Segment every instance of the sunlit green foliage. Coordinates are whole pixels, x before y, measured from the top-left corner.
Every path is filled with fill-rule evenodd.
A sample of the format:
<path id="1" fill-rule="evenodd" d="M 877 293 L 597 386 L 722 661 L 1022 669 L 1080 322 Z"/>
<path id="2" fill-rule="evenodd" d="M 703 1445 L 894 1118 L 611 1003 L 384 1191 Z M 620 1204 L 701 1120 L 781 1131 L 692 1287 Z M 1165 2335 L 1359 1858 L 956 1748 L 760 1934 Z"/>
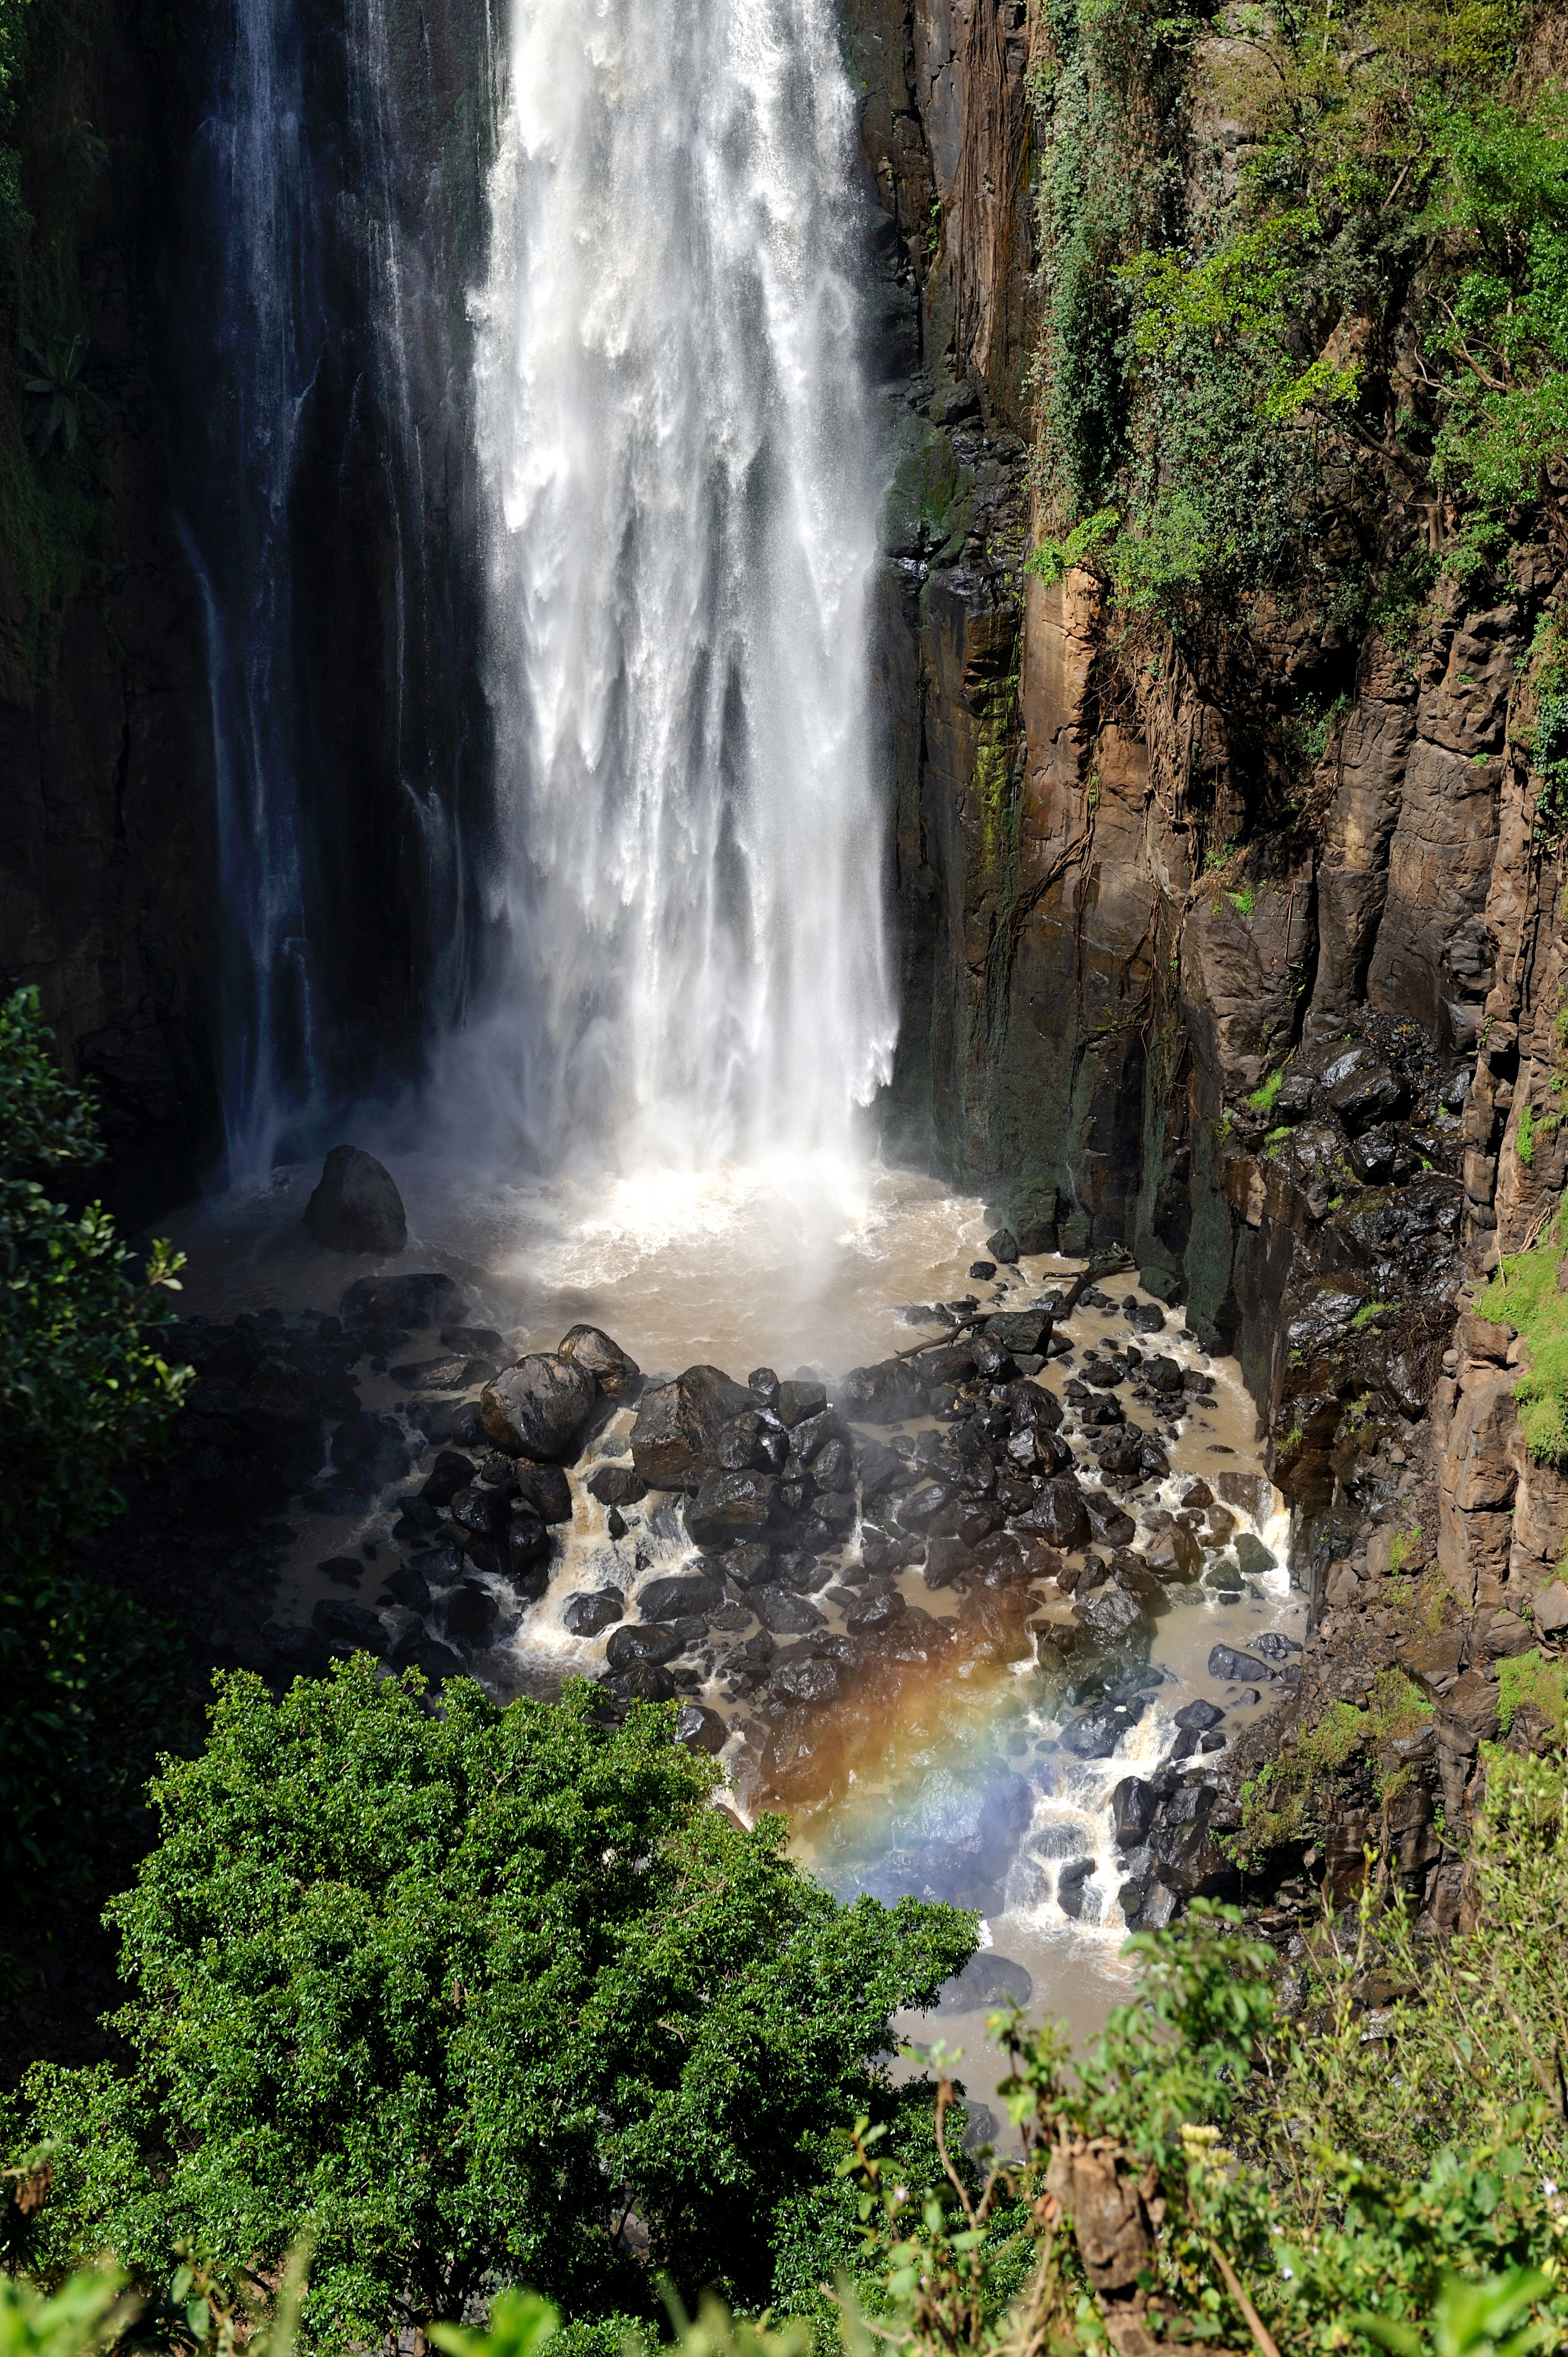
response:
<path id="1" fill-rule="evenodd" d="M 423 1706 L 418 1674 L 385 1681 L 365 1656 L 276 1700 L 248 1674 L 222 1681 L 204 1754 L 167 1765 L 154 1792 L 163 1838 L 113 1910 L 133 1995 L 115 2023 L 132 2067 L 34 2071 L 15 2141 L 52 2147 L 53 2189 L 20 2238 L 27 2263 L 52 2274 L 105 2247 L 149 2291 L 177 2244 L 226 2278 L 264 2272 L 306 2232 L 315 2253 L 304 2324 L 314 2346 L 348 2350 L 452 2317 L 499 2280 L 525 2280 L 587 2319 L 648 2309 L 640 2248 L 690 2296 L 710 2283 L 744 2306 L 816 2287 L 854 2249 L 853 2217 L 834 2174 L 833 2131 L 861 2111 L 918 2131 L 929 2103 L 885 2079 L 890 2013 L 934 1996 L 974 1948 L 974 1918 L 914 1902 L 842 1906 L 785 1858 L 781 1821 L 746 1832 L 709 1803 L 719 1771 L 671 1740 L 671 1709 L 636 1706 L 623 1727 L 601 1726 L 594 1689 L 499 1710 L 469 1681 L 448 1681 L 439 1718 Z"/>
<path id="2" fill-rule="evenodd" d="M 163 1705 L 172 1673 L 167 1642 L 120 1598 L 74 1571 L 73 1547 L 113 1517 L 125 1469 L 163 1438 L 191 1374 L 166 1362 L 157 1348 L 179 1262 L 156 1244 L 139 1277 L 102 1205 L 70 1208 L 56 1197 L 102 1157 L 91 1101 L 61 1071 L 34 992 L 0 1001 L 0 1674 L 8 1701 L 0 1721 L 0 1862 L 14 1906 L 0 1938 L 16 1933 L 59 1889 L 83 1879 L 98 1849 L 139 1812 L 138 1784 L 148 1762 L 138 1738 Z"/>
<path id="3" fill-rule="evenodd" d="M 1376 546 L 1339 533 L 1332 562 L 1324 538 L 1365 472 L 1369 511 L 1387 500 L 1370 461 L 1388 453 L 1412 480 L 1425 469 L 1458 500 L 1458 530 L 1443 560 L 1461 575 L 1503 556 L 1511 529 L 1568 453 L 1568 101 L 1552 86 L 1520 102 L 1508 90 L 1528 12 L 1519 0 L 1312 0 L 1309 5 L 1226 8 L 1218 42 L 1199 52 L 1189 18 L 1061 6 L 1048 12 L 1055 68 L 1044 80 L 1051 316 L 1042 347 L 1045 424 L 1040 450 L 1046 576 L 1087 564 L 1128 608 L 1154 608 L 1178 624 L 1197 592 L 1231 597 L 1291 584 L 1369 623 L 1384 597 Z M 1248 158 L 1234 184 L 1178 199 L 1167 164 L 1176 85 L 1242 127 Z"/>

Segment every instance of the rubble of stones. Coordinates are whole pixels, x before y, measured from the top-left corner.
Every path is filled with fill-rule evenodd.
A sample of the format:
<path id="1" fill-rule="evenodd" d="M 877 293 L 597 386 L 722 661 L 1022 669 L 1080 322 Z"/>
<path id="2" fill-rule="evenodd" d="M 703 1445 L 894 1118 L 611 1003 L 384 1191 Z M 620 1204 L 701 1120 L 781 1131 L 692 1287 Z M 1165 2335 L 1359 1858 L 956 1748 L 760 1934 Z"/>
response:
<path id="1" fill-rule="evenodd" d="M 1278 1345 L 1282 1351 L 1273 1432 L 1281 1484 L 1308 1511 L 1327 1505 L 1359 1448 L 1376 1445 L 1384 1428 L 1424 1417 L 1453 1320 L 1455 1300 L 1469 1272 L 1462 1241 L 1464 1113 L 1474 1061 L 1435 1052 L 1420 1026 L 1362 1009 L 1341 1037 L 1299 1048 L 1266 1106 L 1234 1105 L 1228 1115 L 1234 1147 L 1226 1184 L 1251 1222 L 1263 1218 L 1294 1240 Z"/>
<path id="2" fill-rule="evenodd" d="M 131 1518 L 139 1549 L 200 1548 L 222 1524 L 261 1532 L 249 1555 L 216 1553 L 234 1591 L 213 1652 L 284 1682 L 360 1649 L 439 1681 L 466 1671 L 505 1691 L 503 1647 L 548 1590 L 578 1483 L 603 1507 L 618 1574 L 573 1591 L 562 1606 L 566 1630 L 601 1646 L 607 1706 L 682 1697 L 681 1738 L 716 1751 L 735 1729 L 776 1784 L 811 1752 L 823 1705 L 844 1696 L 871 1710 L 896 1700 L 899 1677 L 933 1664 L 1037 1660 L 1069 1760 L 1108 1760 L 1165 1680 L 1148 1657 L 1156 1620 L 1187 1600 L 1253 1595 L 1274 1560 L 1244 1523 L 1263 1506 L 1262 1477 L 1223 1465 L 1158 1503 L 1170 1441 L 1204 1406 L 1215 1379 L 1162 1347 L 1173 1313 L 1092 1283 L 1069 1310 L 1058 1290 L 1030 1299 L 1012 1266 L 980 1262 L 972 1278 L 989 1291 L 903 1313 L 934 1341 L 827 1383 L 757 1370 L 744 1383 L 708 1365 L 650 1380 L 607 1334 L 585 1325 L 510 1364 L 500 1333 L 477 1325 L 458 1286 L 435 1274 L 358 1280 L 335 1313 L 188 1322 L 168 1339 L 199 1370 L 176 1453 Z M 392 1495 L 392 1534 L 318 1566 L 335 1589 L 301 1626 L 267 1619 L 266 1598 L 295 1533 L 259 1518 L 295 1503 L 362 1515 Z M 1133 1844 L 1123 1900 L 1132 1920 L 1165 1921 L 1192 1885 L 1177 1804 Z M 1217 1646 L 1208 1665 L 1240 1703 L 1296 1677 L 1295 1641 L 1272 1631 L 1242 1655 Z M 1221 1749 L 1223 1707 L 1200 1702 L 1179 1713 L 1174 1765 Z M 362 1406 L 352 1372 L 365 1362 L 408 1394 L 400 1413 Z M 1061 1399 L 1033 1380 L 1050 1359 L 1065 1372 Z M 1070 1859 L 1058 1897 L 1075 1912 Z"/>
<path id="3" fill-rule="evenodd" d="M 1474 1897 L 1465 1875 L 1465 1848 L 1484 1785 L 1479 1746 L 1500 1738 L 1498 1663 L 1531 1649 L 1554 1661 L 1568 1640 L 1568 1590 L 1560 1586 L 1538 1598 L 1532 1623 L 1506 1609 L 1463 1613 L 1434 1576 L 1437 1492 L 1431 1447 L 1392 1441 L 1361 1465 L 1365 1513 L 1343 1503 L 1317 1523 L 1311 1577 L 1323 1608 L 1307 1637 L 1299 1680 L 1279 1691 L 1275 1707 L 1243 1729 L 1204 1784 L 1193 1784 L 1171 1766 L 1151 1780 L 1124 1780 L 1112 1797 L 1118 1837 L 1132 1878 L 1152 1843 L 1166 1882 L 1185 1900 L 1197 1895 L 1241 1901 L 1249 1927 L 1293 1961 L 1324 1921 L 1353 1913 L 1369 1848 L 1383 1861 L 1423 1939 L 1474 1928 Z M 1270 1763 L 1286 1759 L 1337 1704 L 1365 1708 L 1380 1676 L 1402 1671 L 1432 1706 L 1432 1717 L 1404 1735 L 1383 1736 L 1369 1714 L 1369 1742 L 1353 1750 L 1326 1785 L 1320 1823 L 1309 1840 L 1286 1844 L 1239 1868 L 1232 1847 L 1243 1824 L 1242 1788 Z M 1521 1704 L 1502 1739 L 1517 1753 L 1541 1749 L 1552 1730 L 1539 1709 Z M 1387 2003 L 1374 1960 L 1354 1998 L 1368 2010 Z M 1157 1904 L 1143 1920 L 1165 1920 Z"/>

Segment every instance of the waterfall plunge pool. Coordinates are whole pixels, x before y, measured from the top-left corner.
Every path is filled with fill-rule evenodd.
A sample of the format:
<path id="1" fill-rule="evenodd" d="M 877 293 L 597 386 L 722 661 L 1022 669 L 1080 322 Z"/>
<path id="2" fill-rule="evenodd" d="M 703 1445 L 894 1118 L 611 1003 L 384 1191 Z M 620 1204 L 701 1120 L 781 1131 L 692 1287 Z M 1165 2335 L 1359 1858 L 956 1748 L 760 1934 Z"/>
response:
<path id="1" fill-rule="evenodd" d="M 732 1728 L 720 1755 L 736 1812 L 781 1807 L 791 1823 L 795 1853 L 841 1895 L 931 1895 L 979 1910 L 983 1953 L 935 2016 L 899 2024 L 917 2041 L 940 2034 L 970 2052 L 970 2084 L 982 2100 L 999 2073 L 981 2053 L 986 2009 L 1003 1986 L 1085 2034 L 1130 1990 L 1111 1795 L 1121 1779 L 1149 1776 L 1172 1754 L 1177 1708 L 1208 1701 L 1227 1738 L 1258 1712 L 1268 1691 L 1209 1674 L 1216 1644 L 1247 1653 L 1263 1632 L 1299 1639 L 1304 1612 L 1288 1579 L 1283 1504 L 1263 1474 L 1253 1411 L 1234 1361 L 1206 1356 L 1171 1308 L 1157 1337 L 1129 1328 L 1124 1304 L 1153 1297 L 1118 1276 L 1066 1323 L 1072 1349 L 1032 1378 L 1061 1397 L 1090 1351 L 1130 1342 L 1212 1380 L 1210 1394 L 1183 1393 L 1175 1414 L 1127 1398 L 1127 1421 L 1162 1433 L 1171 1474 L 1121 1493 L 1133 1515 L 1170 1514 L 1197 1480 L 1231 1501 L 1186 1517 L 1208 1544 L 1203 1578 L 1167 1588 L 1172 1606 L 1155 1622 L 1140 1693 L 1114 1682 L 1099 1701 L 1127 1722 L 1108 1757 L 1079 1757 L 1061 1738 L 1094 1695 L 1092 1672 L 1066 1698 L 1025 1642 L 953 1587 L 929 1588 L 918 1564 L 886 1578 L 916 1613 L 947 1624 L 945 1644 L 878 1660 L 827 1702 L 770 1717 L 713 1674 L 692 1690 Z M 431 1153 L 396 1157 L 411 1241 L 395 1262 L 349 1260 L 315 1245 L 301 1222 L 315 1168 L 279 1169 L 267 1187 L 213 1199 L 178 1222 L 175 1240 L 188 1254 L 186 1315 L 329 1314 L 353 1277 L 436 1268 L 463 1286 L 473 1319 L 503 1334 L 507 1357 L 553 1348 L 573 1323 L 601 1325 L 651 1374 L 709 1362 L 743 1381 L 755 1366 L 829 1383 L 943 1329 L 899 1313 L 946 1301 L 1015 1308 L 1069 1282 L 1082 1264 L 1033 1255 L 991 1282 L 970 1277 L 989 1224 L 982 1204 L 917 1173 L 823 1163 L 520 1185 L 466 1175 Z M 603 1675 L 606 1636 L 575 1637 L 562 1617 L 569 1596 L 615 1587 L 631 1618 L 647 1582 L 695 1568 L 676 1497 L 657 1491 L 625 1511 L 620 1536 L 586 1483 L 598 1466 L 627 1462 L 634 1410 L 621 1407 L 571 1472 L 572 1521 L 557 1529 L 546 1594 L 523 1607 L 504 1580 L 469 1570 L 499 1608 L 489 1641 L 464 1657 L 497 1697 L 554 1693 L 567 1674 Z M 338 1495 L 290 1507 L 292 1544 L 272 1609 L 279 1623 L 308 1622 L 318 1602 L 341 1592 L 317 1566 L 360 1556 L 368 1602 L 415 1544 L 392 1539 L 399 1497 L 418 1487 L 447 1436 L 389 1366 L 355 1370 L 362 1405 L 392 1415 L 408 1434 L 409 1476 L 344 1512 Z M 834 1577 L 808 1597 L 828 1631 L 839 1631 L 857 1602 L 858 1533 Z M 1037 1624 L 1069 1619 L 1069 1598 L 1036 1582 L 1028 1597 Z M 862 1431 L 919 1448 L 931 1418 Z M 385 1606 L 389 1642 L 404 1614 Z"/>

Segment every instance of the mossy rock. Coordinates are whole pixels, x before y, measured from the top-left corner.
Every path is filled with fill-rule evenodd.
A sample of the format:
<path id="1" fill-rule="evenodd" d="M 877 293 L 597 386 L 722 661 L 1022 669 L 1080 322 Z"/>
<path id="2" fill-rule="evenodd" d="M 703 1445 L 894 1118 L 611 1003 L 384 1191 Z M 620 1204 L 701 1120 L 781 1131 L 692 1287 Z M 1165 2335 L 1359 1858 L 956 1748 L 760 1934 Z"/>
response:
<path id="1" fill-rule="evenodd" d="M 883 509 L 882 537 L 885 551 L 893 555 L 931 554 L 959 533 L 970 483 L 969 470 L 960 467 L 948 434 L 912 416 L 899 428 L 897 464 Z"/>

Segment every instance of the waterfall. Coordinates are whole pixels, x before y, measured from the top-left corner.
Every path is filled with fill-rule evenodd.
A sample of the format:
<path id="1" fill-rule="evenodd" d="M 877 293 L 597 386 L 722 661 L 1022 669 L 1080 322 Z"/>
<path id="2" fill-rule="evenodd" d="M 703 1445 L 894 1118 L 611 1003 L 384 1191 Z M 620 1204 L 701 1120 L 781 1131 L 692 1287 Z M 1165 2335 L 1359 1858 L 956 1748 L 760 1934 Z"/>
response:
<path id="1" fill-rule="evenodd" d="M 883 475 L 862 369 L 851 151 L 853 110 L 829 0 L 514 0 L 504 110 L 491 177 L 489 277 L 472 302 L 499 835 L 490 908 L 508 946 L 507 1014 L 486 1036 L 491 1081 L 505 1067 L 530 1150 L 542 1163 L 587 1155 L 635 1169 L 849 1151 L 855 1112 L 888 1077 L 897 1023 L 882 917 L 884 827 L 867 745 L 867 600 Z"/>
<path id="2" fill-rule="evenodd" d="M 483 160 L 490 145 L 489 20 L 464 7 L 382 0 L 230 0 L 209 19 L 202 61 L 209 98 L 196 146 L 179 348 L 189 449 L 182 532 L 206 614 L 222 899 L 221 1087 L 231 1178 L 262 1178 L 285 1142 L 295 1152 L 355 1098 L 395 1095 L 417 1074 L 425 1038 L 457 1020 L 468 993 L 477 907 L 465 842 L 481 825 L 488 735 L 477 692 L 465 292 L 478 267 Z"/>
<path id="3" fill-rule="evenodd" d="M 304 136 L 303 57 L 295 14 L 285 0 L 236 0 L 213 102 L 197 142 L 195 217 L 212 242 L 197 263 L 206 438 L 195 522 L 182 527 L 205 614 L 216 780 L 221 921 L 220 1084 L 231 1174 L 250 1178 L 265 1173 L 286 1109 L 316 1093 L 318 1066 L 302 866 L 296 708 L 289 661 L 294 628 L 289 503 L 302 403 L 327 330 L 310 163 Z"/>

